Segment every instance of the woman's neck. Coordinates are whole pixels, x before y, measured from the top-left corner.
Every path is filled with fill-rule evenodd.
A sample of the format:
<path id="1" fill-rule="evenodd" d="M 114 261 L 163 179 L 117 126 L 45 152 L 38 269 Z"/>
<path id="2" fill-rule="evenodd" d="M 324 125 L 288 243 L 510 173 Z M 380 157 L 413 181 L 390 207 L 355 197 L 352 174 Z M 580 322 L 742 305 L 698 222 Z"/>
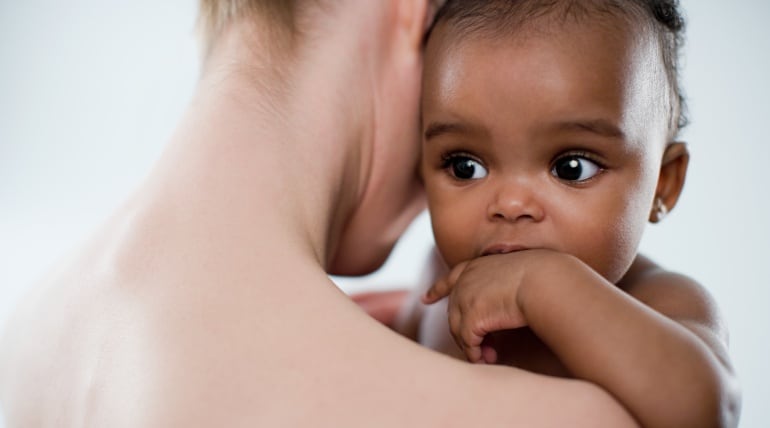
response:
<path id="1" fill-rule="evenodd" d="M 325 268 L 333 255 L 345 222 L 355 208 L 366 185 L 369 161 L 365 124 L 366 102 L 360 95 L 368 92 L 354 89 L 355 85 L 362 84 L 354 70 L 340 68 L 340 62 L 323 61 L 330 56 L 321 52 L 303 61 L 296 61 L 285 67 L 265 67 L 265 58 L 258 58 L 247 38 L 234 35 L 208 64 L 190 108 L 156 169 L 165 189 L 173 189 L 172 197 L 181 196 L 189 211 L 217 208 L 217 212 L 242 222 L 238 227 L 247 230 L 262 230 L 255 235 L 305 247 L 291 250 L 304 251 Z M 354 98 L 346 100 L 344 94 L 359 94 Z M 284 70 L 280 77 L 276 70 Z"/>

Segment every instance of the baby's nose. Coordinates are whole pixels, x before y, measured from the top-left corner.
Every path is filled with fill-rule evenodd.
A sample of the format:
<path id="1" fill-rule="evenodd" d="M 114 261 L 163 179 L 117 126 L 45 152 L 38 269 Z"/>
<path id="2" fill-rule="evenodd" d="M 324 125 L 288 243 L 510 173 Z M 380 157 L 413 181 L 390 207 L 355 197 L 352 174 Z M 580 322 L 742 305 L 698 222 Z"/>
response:
<path id="1" fill-rule="evenodd" d="M 545 215 L 543 207 L 539 200 L 537 188 L 534 183 L 521 181 L 501 183 L 491 200 L 488 207 L 488 218 L 493 221 L 520 221 L 527 220 L 537 222 L 541 221 Z"/>

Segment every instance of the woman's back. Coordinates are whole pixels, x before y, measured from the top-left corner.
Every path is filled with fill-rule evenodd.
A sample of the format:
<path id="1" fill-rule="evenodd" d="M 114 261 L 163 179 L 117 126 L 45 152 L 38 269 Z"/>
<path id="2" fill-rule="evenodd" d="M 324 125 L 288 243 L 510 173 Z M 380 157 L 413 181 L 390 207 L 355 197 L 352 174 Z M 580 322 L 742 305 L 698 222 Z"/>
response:
<path id="1" fill-rule="evenodd" d="M 125 426 L 371 426 L 458 426 L 482 422 L 503 426 L 521 421 L 527 426 L 581 426 L 576 416 L 583 416 L 587 426 L 601 426 L 594 413 L 599 408 L 609 427 L 631 422 L 625 412 L 598 388 L 582 382 L 550 379 L 508 368 L 471 366 L 418 347 L 368 318 L 317 269 L 303 267 L 277 256 L 246 273 L 234 258 L 216 255 L 216 245 L 204 250 L 208 264 L 190 263 L 185 271 L 179 270 L 179 259 L 171 258 L 165 263 L 148 260 L 148 248 L 155 254 L 174 254 L 189 244 L 166 239 L 161 246 L 146 246 L 158 230 L 145 225 L 158 219 L 115 220 L 108 230 L 133 231 L 130 235 L 109 232 L 90 245 L 73 264 L 57 273 L 28 298 L 10 324 L 3 344 L 2 398 L 10 427 Z"/>

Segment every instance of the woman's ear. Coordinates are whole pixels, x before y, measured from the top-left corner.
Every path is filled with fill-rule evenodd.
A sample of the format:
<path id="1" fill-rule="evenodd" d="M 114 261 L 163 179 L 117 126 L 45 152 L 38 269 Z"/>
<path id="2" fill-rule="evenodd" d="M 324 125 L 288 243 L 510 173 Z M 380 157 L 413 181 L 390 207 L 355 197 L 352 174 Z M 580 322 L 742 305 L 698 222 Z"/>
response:
<path id="1" fill-rule="evenodd" d="M 432 24 L 438 10 L 446 0 L 396 0 L 398 9 L 398 18 L 400 26 L 405 29 L 408 36 L 409 42 L 413 47 L 421 48 L 426 33 Z"/>
<path id="2" fill-rule="evenodd" d="M 664 152 L 657 186 L 652 208 L 650 214 L 649 221 L 653 223 L 657 223 L 662 220 L 669 211 L 674 208 L 682 192 L 689 163 L 689 152 L 685 143 L 681 142 L 674 142 L 668 144 Z"/>
<path id="3" fill-rule="evenodd" d="M 424 22 L 423 33 L 423 41 L 425 36 L 425 35 L 430 29 L 432 27 L 439 10 L 446 2 L 446 0 L 428 0 L 428 6 L 427 11 Z"/>

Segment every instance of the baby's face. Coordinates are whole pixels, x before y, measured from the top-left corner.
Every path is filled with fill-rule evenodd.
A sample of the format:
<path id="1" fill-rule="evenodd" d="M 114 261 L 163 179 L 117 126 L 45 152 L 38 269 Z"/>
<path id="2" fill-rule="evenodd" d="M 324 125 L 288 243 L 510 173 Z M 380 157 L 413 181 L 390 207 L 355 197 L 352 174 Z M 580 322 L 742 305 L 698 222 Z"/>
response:
<path id="1" fill-rule="evenodd" d="M 547 248 L 575 255 L 613 283 L 620 279 L 633 260 L 652 205 L 667 133 L 667 83 L 655 44 L 630 31 L 583 23 L 542 31 L 523 30 L 523 34 L 509 37 L 453 37 L 444 25 L 439 25 L 429 41 L 426 56 L 422 109 L 423 119 L 423 156 L 421 170 L 425 182 L 435 238 L 441 254 L 449 265 L 488 254 L 535 248 Z"/>

